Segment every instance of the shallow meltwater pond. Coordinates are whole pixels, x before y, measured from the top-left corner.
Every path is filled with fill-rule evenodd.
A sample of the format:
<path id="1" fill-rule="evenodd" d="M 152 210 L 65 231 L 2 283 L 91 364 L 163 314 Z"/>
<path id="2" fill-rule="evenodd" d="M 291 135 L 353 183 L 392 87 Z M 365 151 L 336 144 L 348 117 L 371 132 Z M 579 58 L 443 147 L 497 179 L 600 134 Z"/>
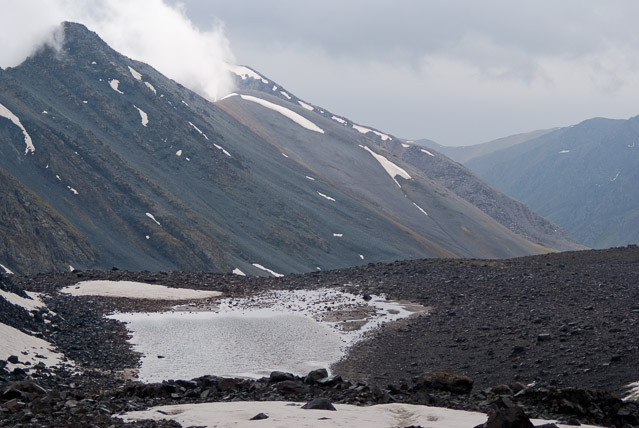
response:
<path id="1" fill-rule="evenodd" d="M 208 374 L 225 376 L 256 377 L 267 376 L 273 370 L 304 374 L 314 369 L 327 366 L 341 357 L 344 342 L 335 330 L 308 317 L 298 314 L 277 312 L 271 309 L 261 309 L 241 313 L 187 312 L 124 314 L 117 315 L 117 319 L 126 322 L 133 335 L 131 342 L 137 351 L 144 354 L 139 374 L 140 381 L 156 382 L 168 379 L 190 379 Z"/>
<path id="2" fill-rule="evenodd" d="M 333 290 L 324 289 L 311 291 L 275 291 L 247 299 L 222 299 L 214 310 L 207 308 L 203 310 L 193 306 L 182 306 L 171 312 L 139 313 L 119 313 L 108 316 L 125 323 L 132 337 L 130 341 L 136 351 L 143 354 L 138 376 L 142 382 L 156 382 L 169 379 L 190 379 L 205 375 L 248 377 L 263 377 L 276 370 L 303 375 L 316 368 L 327 368 L 344 356 L 349 346 L 359 340 L 367 332 L 382 324 L 427 311 L 424 307 L 407 309 L 405 305 L 374 296 L 365 301 L 362 297 Z"/>

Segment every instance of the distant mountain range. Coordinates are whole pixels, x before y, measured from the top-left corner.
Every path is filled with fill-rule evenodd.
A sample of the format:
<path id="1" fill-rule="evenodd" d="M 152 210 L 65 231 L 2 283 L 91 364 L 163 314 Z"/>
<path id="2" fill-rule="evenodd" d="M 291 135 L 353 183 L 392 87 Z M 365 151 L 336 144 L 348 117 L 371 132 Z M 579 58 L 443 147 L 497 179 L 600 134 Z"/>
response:
<path id="1" fill-rule="evenodd" d="M 626 120 L 615 120 L 599 118 L 591 119 L 573 126 L 549 131 L 541 131 L 542 135 L 528 134 L 508 147 L 495 149 L 495 143 L 469 147 L 464 155 L 457 158 L 475 173 L 505 193 L 527 205 L 540 214 L 561 226 L 574 238 L 586 246 L 594 248 L 605 248 L 639 242 L 639 193 L 637 185 L 639 181 L 639 116 Z M 476 154 L 469 157 L 471 151 Z"/>
<path id="2" fill-rule="evenodd" d="M 65 41 L 60 53 L 45 46 L 19 66 L 0 71 L 0 231 L 0 265 L 16 273 L 116 267 L 132 270 L 210 270 L 240 274 L 275 275 L 351 266 L 364 263 L 428 257 L 468 257 L 501 258 L 546 252 L 555 249 L 580 248 L 553 225 L 543 224 L 541 232 L 519 234 L 500 223 L 430 175 L 427 169 L 397 153 L 398 139 L 369 127 L 364 127 L 304 101 L 248 67 L 228 66 L 237 79 L 237 92 L 213 104 L 147 65 L 122 56 L 81 24 L 64 23 Z"/>

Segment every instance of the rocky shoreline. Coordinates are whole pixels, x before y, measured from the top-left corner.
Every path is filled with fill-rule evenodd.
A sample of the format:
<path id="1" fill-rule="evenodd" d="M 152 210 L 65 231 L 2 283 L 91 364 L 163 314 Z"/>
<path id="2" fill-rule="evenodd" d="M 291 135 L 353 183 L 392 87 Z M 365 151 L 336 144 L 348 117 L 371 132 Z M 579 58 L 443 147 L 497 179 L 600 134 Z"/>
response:
<path id="1" fill-rule="evenodd" d="M 3 288 L 18 293 L 24 290 L 46 293 L 46 307 L 31 316 L 0 299 L 0 322 L 43 337 L 83 368 L 80 375 L 71 370 L 40 367 L 11 371 L 0 361 L 0 426 L 63 426 L 68 425 L 119 426 L 125 424 L 111 415 L 162 404 L 251 400 L 307 401 L 322 396 L 336 403 L 374 404 L 392 402 L 422 404 L 487 412 L 505 400 L 523 409 L 528 416 L 616 427 L 639 426 L 639 404 L 620 400 L 627 384 L 638 381 L 639 341 L 636 331 L 639 319 L 639 248 L 631 246 L 617 249 L 553 254 L 508 260 L 416 260 L 278 278 L 248 278 L 213 273 L 96 271 L 16 277 L 3 282 Z M 75 297 L 58 294 L 59 289 L 87 279 L 130 280 L 186 288 L 222 291 L 227 296 L 252 297 L 266 290 L 335 288 L 359 295 L 384 294 L 393 299 L 412 301 L 434 309 L 428 314 L 383 326 L 353 347 L 346 358 L 330 369 L 340 377 L 317 384 L 292 375 L 283 380 L 268 378 L 256 380 L 205 377 L 193 380 L 179 380 L 147 385 L 127 379 L 140 360 L 127 343 L 128 333 L 122 324 L 102 316 L 113 311 L 158 311 L 172 306 L 176 302 L 97 297 Z M 455 391 L 419 381 L 422 374 L 443 370 L 474 379 L 472 390 Z M 136 426 L 176 426 L 151 422 L 135 422 Z"/>

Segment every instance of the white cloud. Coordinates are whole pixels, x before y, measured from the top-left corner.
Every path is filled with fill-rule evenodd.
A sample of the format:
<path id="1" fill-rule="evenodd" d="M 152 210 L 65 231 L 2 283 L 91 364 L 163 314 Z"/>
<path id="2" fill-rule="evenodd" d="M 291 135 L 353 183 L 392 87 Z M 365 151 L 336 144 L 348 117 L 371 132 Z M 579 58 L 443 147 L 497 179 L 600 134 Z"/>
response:
<path id="1" fill-rule="evenodd" d="M 63 20 L 83 23 L 96 32 L 114 49 L 134 59 L 148 63 L 169 77 L 213 100 L 230 92 L 232 84 L 231 77 L 224 67 L 224 62 L 235 62 L 220 22 L 212 22 L 209 29 L 203 30 L 193 25 L 180 6 L 169 6 L 161 0 L 22 0 L 18 2 L 7 0 L 0 0 L 0 8 L 3 12 L 0 18 L 0 39 L 1 43 L 0 66 L 4 67 L 17 65 L 31 53 L 37 45 L 51 39 L 51 31 Z"/>

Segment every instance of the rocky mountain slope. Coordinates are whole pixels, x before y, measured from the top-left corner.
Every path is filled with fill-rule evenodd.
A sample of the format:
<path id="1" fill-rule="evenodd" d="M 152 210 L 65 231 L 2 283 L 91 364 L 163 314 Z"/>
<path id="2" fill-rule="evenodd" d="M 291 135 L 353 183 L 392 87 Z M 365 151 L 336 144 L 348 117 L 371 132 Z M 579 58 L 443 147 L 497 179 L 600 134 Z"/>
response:
<path id="1" fill-rule="evenodd" d="M 627 120 L 591 119 L 574 126 L 560 129 L 506 149 L 471 160 L 466 164 L 471 170 L 507 194 L 521 201 L 543 216 L 563 227 L 573 237 L 588 247 L 601 248 L 639 242 L 639 230 L 636 226 L 639 219 L 639 193 L 635 184 L 639 178 L 639 116 Z"/>
<path id="2" fill-rule="evenodd" d="M 65 23 L 65 44 L 60 52 L 45 47 L 17 67 L 0 71 L 0 173 L 8 186 L 1 195 L 8 201 L 1 226 L 23 237 L 20 246 L 7 236 L 0 243 L 0 263 L 14 273 L 32 273 L 37 271 L 119 267 L 134 270 L 190 269 L 269 275 L 351 266 L 361 263 L 424 257 L 480 257 L 497 258 L 533 254 L 549 250 L 512 232 L 416 168 L 396 157 L 380 144 L 392 137 L 363 127 L 300 100 L 248 68 L 229 66 L 238 79 L 239 93 L 213 104 L 159 73 L 151 67 L 118 54 L 82 25 Z"/>

